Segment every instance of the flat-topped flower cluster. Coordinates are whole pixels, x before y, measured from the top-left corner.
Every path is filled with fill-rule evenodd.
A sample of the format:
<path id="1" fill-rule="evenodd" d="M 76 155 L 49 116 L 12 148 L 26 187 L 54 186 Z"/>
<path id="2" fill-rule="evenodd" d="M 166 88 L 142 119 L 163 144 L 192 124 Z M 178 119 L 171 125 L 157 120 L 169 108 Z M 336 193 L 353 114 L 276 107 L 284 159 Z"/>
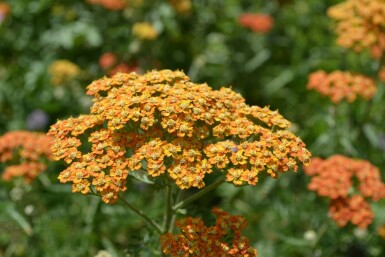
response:
<path id="1" fill-rule="evenodd" d="M 181 230 L 181 234 L 174 235 L 170 233 L 167 233 L 161 236 L 162 249 L 163 253 L 173 257 L 184 256 L 211 257 L 224 256 L 257 257 L 258 253 L 256 249 L 252 248 L 249 241 L 246 237 L 242 236 L 241 231 L 247 227 L 247 223 L 244 217 L 240 216 L 233 216 L 226 212 L 214 207 L 213 212 L 217 217 L 215 225 L 206 227 L 202 219 L 189 217 L 177 221 L 176 226 Z M 226 238 L 232 238 L 232 240 L 226 240 Z"/>
<path id="2" fill-rule="evenodd" d="M 366 100 L 371 99 L 375 94 L 377 90 L 376 86 L 374 82 L 371 78 L 361 75 L 348 72 L 338 71 L 334 71 L 328 74 L 324 71 L 320 70 L 310 74 L 308 83 L 307 88 L 312 89 L 316 91 L 322 95 L 326 96 L 330 98 L 332 102 L 337 103 L 346 100 L 351 103 L 355 101 L 359 95 Z"/>
<path id="3" fill-rule="evenodd" d="M 328 15 L 337 22 L 337 26 L 336 31 L 338 35 L 337 43 L 342 46 L 348 48 L 352 48 L 355 52 L 360 52 L 365 49 L 369 49 L 373 57 L 380 59 L 385 49 L 385 2 L 382 0 L 348 0 L 332 7 L 328 11 Z"/>
<path id="4" fill-rule="evenodd" d="M 7 165 L 2 176 L 5 181 L 9 181 L 17 177 L 23 177 L 26 182 L 31 182 L 42 172 L 46 170 L 46 166 L 45 161 L 54 159 L 50 149 L 50 146 L 52 142 L 52 138 L 49 137 L 42 133 L 25 131 L 11 131 L 0 137 L 0 163 L 4 163 Z"/>
<path id="5" fill-rule="evenodd" d="M 376 201 L 385 198 L 385 185 L 381 180 L 381 174 L 377 167 L 366 161 L 353 159 L 340 155 L 335 155 L 324 160 L 320 158 L 312 158 L 311 164 L 305 168 L 305 173 L 312 177 L 311 181 L 308 187 L 311 190 L 315 191 L 321 196 L 329 197 L 331 199 L 330 208 L 330 214 L 339 226 L 345 226 L 349 221 L 358 226 L 363 228 L 372 223 L 373 217 L 373 213 L 367 201 L 369 199 Z M 354 179 L 357 179 L 359 185 L 355 185 Z"/>
<path id="6" fill-rule="evenodd" d="M 288 130 L 291 124 L 276 111 L 256 106 L 248 106 L 240 95 L 228 88 L 213 90 L 206 84 L 195 84 L 181 71 L 162 70 L 149 72 L 143 75 L 119 73 L 111 78 L 106 77 L 95 81 L 88 86 L 87 94 L 94 96 L 90 114 L 59 121 L 52 126 L 48 134 L 56 138 L 52 150 L 57 159 L 62 159 L 71 166 L 59 174 L 59 178 L 62 183 L 73 182 L 73 192 L 89 193 L 91 188 L 101 195 L 104 202 L 113 204 L 118 198 L 119 191 L 124 191 L 128 173 L 143 169 L 151 177 L 163 176 L 174 181 L 180 189 L 187 189 L 192 187 L 201 188 L 205 186 L 204 178 L 209 172 L 225 172 L 227 181 L 239 185 L 255 185 L 258 180 L 258 174 L 264 172 L 275 178 L 281 173 L 291 170 L 296 171 L 301 163 L 309 163 L 310 153 L 301 140 Z"/>

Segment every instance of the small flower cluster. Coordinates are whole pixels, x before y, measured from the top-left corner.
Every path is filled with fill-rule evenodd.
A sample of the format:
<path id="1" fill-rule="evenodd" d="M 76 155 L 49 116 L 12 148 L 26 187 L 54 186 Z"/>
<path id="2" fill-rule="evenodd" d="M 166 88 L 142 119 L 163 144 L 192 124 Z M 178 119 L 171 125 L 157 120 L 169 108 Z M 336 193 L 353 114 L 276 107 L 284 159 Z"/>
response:
<path id="1" fill-rule="evenodd" d="M 56 86 L 65 84 L 74 79 L 79 75 L 81 71 L 79 67 L 75 64 L 67 60 L 55 60 L 50 66 L 48 71 L 51 77 L 51 81 L 52 85 Z"/>
<path id="2" fill-rule="evenodd" d="M 182 14 L 188 13 L 191 9 L 192 4 L 191 1 L 192 0 L 169 0 L 169 2 L 176 12 Z"/>
<path id="3" fill-rule="evenodd" d="M 155 29 L 153 25 L 147 22 L 138 22 L 133 25 L 132 30 L 133 35 L 138 38 L 144 40 L 153 40 L 157 38 L 158 34 L 157 30 Z"/>
<path id="4" fill-rule="evenodd" d="M 15 177 L 23 177 L 26 182 L 30 182 L 42 172 L 46 170 L 46 166 L 43 162 L 43 159 L 53 160 L 53 157 L 50 148 L 52 142 L 51 138 L 42 133 L 23 131 L 11 131 L 0 137 L 0 163 L 9 163 L 1 177 L 6 181 L 12 180 Z"/>
<path id="5" fill-rule="evenodd" d="M 360 96 L 367 100 L 371 99 L 373 97 L 377 90 L 373 80 L 365 76 L 361 75 L 356 75 L 349 72 L 335 71 L 328 74 L 321 70 L 310 74 L 309 79 L 307 86 L 308 89 L 313 89 L 321 94 L 330 98 L 333 103 L 338 103 L 345 99 L 350 103 L 356 100 L 357 96 Z"/>
<path id="6" fill-rule="evenodd" d="M 340 155 L 334 155 L 325 160 L 318 158 L 313 158 L 311 164 L 305 168 L 305 173 L 310 176 L 313 176 L 308 187 L 311 190 L 315 191 L 321 196 L 329 197 L 331 199 L 330 208 L 330 214 L 339 226 L 345 226 L 349 221 L 358 226 L 364 228 L 372 222 L 373 218 L 373 214 L 366 199 L 371 199 L 375 201 L 385 198 L 385 185 L 381 180 L 381 174 L 379 170 L 369 162 L 362 160 L 356 160 Z M 359 186 L 355 186 L 352 179 L 357 179 Z"/>
<path id="7" fill-rule="evenodd" d="M 264 33 L 265 33 L 269 32 L 272 28 L 274 23 L 272 18 L 270 15 L 259 13 L 245 13 L 239 16 L 239 23 L 244 27 L 249 28 L 255 32 Z"/>
<path id="8" fill-rule="evenodd" d="M 112 203 L 117 200 L 119 191 L 126 189 L 125 184 L 128 171 L 146 170 L 150 177 L 164 176 L 175 181 L 179 189 L 187 189 L 192 187 L 201 188 L 205 186 L 204 179 L 205 175 L 214 171 L 225 172 L 227 181 L 237 185 L 256 185 L 260 172 L 264 172 L 276 179 L 278 174 L 292 170 L 296 171 L 301 163 L 307 164 L 310 159 L 310 153 L 301 140 L 288 130 L 290 123 L 276 111 L 256 106 L 248 106 L 240 95 L 228 88 L 213 90 L 206 84 L 195 84 L 181 71 L 162 70 L 149 72 L 143 75 L 118 73 L 114 77 L 96 80 L 87 87 L 87 94 L 94 96 L 91 114 L 56 122 L 48 133 L 56 138 L 52 150 L 57 159 L 62 159 L 71 166 L 61 173 L 59 178 L 62 183 L 73 182 L 73 192 L 89 193 L 91 184 L 103 197 L 103 202 Z M 82 153 L 78 147 L 90 144 L 89 153 Z M 84 135 L 88 138 L 88 143 L 82 143 L 78 137 Z"/>
<path id="9" fill-rule="evenodd" d="M 135 65 L 129 65 L 123 62 L 118 63 L 118 59 L 117 57 L 114 53 L 108 52 L 102 55 L 99 60 L 99 65 L 103 70 L 108 71 L 108 75 L 111 76 L 115 75 L 115 74 L 120 72 L 123 73 L 127 73 L 135 71 L 139 70 L 137 69 L 139 68 Z"/>
<path id="10" fill-rule="evenodd" d="M 122 10 L 126 8 L 127 6 L 127 4 L 125 0 L 88 0 L 86 1 L 90 4 L 96 5 L 100 5 L 104 7 L 105 9 L 114 10 Z"/>
<path id="11" fill-rule="evenodd" d="M 206 227 L 202 219 L 189 217 L 176 221 L 176 226 L 181 230 L 182 234 L 176 235 L 169 233 L 162 235 L 161 238 L 162 250 L 164 254 L 174 257 L 186 257 L 190 256 L 205 257 L 227 256 L 252 257 L 257 257 L 258 253 L 256 249 L 252 248 L 249 241 L 246 237 L 242 236 L 241 231 L 247 227 L 247 223 L 244 217 L 240 216 L 233 216 L 226 212 L 214 207 L 213 212 L 217 217 L 216 222 L 214 226 Z"/>
<path id="12" fill-rule="evenodd" d="M 382 55 L 385 49 L 385 33 L 384 29 L 385 23 L 385 2 L 382 0 L 348 0 L 332 7 L 328 11 L 328 15 L 337 22 L 337 26 L 336 31 L 338 35 L 337 43 L 342 46 L 348 48 L 352 48 L 355 52 L 360 52 L 364 49 L 370 49 L 372 56 L 379 59 Z"/>

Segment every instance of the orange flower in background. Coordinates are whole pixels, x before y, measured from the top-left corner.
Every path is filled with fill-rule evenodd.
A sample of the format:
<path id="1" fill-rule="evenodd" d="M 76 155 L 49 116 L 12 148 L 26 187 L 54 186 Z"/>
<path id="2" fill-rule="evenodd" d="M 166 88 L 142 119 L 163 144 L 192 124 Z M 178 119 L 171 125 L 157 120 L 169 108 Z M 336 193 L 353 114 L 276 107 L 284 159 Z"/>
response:
<path id="1" fill-rule="evenodd" d="M 385 185 L 381 180 L 381 174 L 377 167 L 366 161 L 353 159 L 340 155 L 335 155 L 324 160 L 320 158 L 312 158 L 311 164 L 304 169 L 307 175 L 312 176 L 310 184 L 308 186 L 309 190 L 315 191 L 321 196 L 329 197 L 331 199 L 330 210 L 331 216 L 339 226 L 345 226 L 349 220 L 354 224 L 364 228 L 372 222 L 373 218 L 373 214 L 367 201 L 369 199 L 376 201 L 385 198 Z M 358 181 L 359 185 L 355 185 L 354 181 Z"/>
<path id="2" fill-rule="evenodd" d="M 139 69 L 137 65 L 131 64 L 133 65 L 128 65 L 125 63 L 120 63 L 118 64 L 110 70 L 109 75 L 110 76 L 112 76 L 118 73 L 122 73 L 137 72 Z"/>
<path id="3" fill-rule="evenodd" d="M 132 28 L 132 32 L 134 36 L 140 39 L 147 40 L 153 40 L 157 38 L 158 34 L 158 33 L 152 24 L 151 24 L 147 22 L 138 22 L 134 24 Z"/>
<path id="4" fill-rule="evenodd" d="M 383 82 L 385 82 L 385 67 L 384 66 L 382 67 L 381 68 L 378 74 L 378 78 Z"/>
<path id="5" fill-rule="evenodd" d="M 359 95 L 360 96 L 367 100 L 371 99 L 373 97 L 377 90 L 376 86 L 371 78 L 361 75 L 353 74 L 349 72 L 335 71 L 329 74 L 321 70 L 311 73 L 309 76 L 309 80 L 307 86 L 308 89 L 312 89 L 316 91 L 322 95 L 326 96 L 330 98 L 332 102 L 337 103 L 341 102 L 342 100 L 346 100 L 350 103 L 355 101 Z"/>
<path id="6" fill-rule="evenodd" d="M 249 241 L 246 237 L 242 236 L 241 231 L 247 227 L 247 223 L 244 217 L 240 216 L 233 216 L 226 212 L 218 208 L 214 208 L 213 211 L 217 218 L 214 226 L 206 227 L 202 219 L 189 217 L 177 221 L 176 226 L 180 229 L 181 234 L 175 235 L 168 233 L 161 236 L 162 252 L 172 257 L 181 256 L 213 257 L 220 256 L 232 256 L 255 257 L 259 256 L 257 250 L 251 247 Z M 228 240 L 229 236 L 232 240 Z"/>
<path id="7" fill-rule="evenodd" d="M 16 177 L 23 177 L 26 182 L 30 182 L 42 172 L 46 170 L 46 166 L 42 161 L 42 159 L 52 160 L 53 158 L 50 148 L 53 139 L 42 133 L 23 131 L 13 131 L 7 133 L 0 137 L 0 162 L 7 165 L 3 174 L 2 173 L 2 178 L 7 181 L 11 180 Z"/>
<path id="8" fill-rule="evenodd" d="M 51 77 L 51 81 L 52 85 L 56 86 L 65 84 L 74 79 L 79 75 L 81 71 L 79 67 L 75 64 L 67 60 L 55 60 L 49 67 L 48 71 Z"/>
<path id="9" fill-rule="evenodd" d="M 381 225 L 383 226 L 378 227 L 377 231 L 378 235 L 384 239 L 385 239 L 385 224 Z"/>
<path id="10" fill-rule="evenodd" d="M 191 0 L 169 0 L 169 2 L 176 11 L 177 12 L 181 14 L 187 13 L 191 10 L 191 6 L 192 6 Z"/>
<path id="11" fill-rule="evenodd" d="M 104 7 L 105 9 L 114 10 L 121 10 L 126 8 L 127 6 L 126 0 L 87 0 L 88 3 L 96 5 L 100 5 Z"/>
<path id="12" fill-rule="evenodd" d="M 99 65 L 103 70 L 108 69 L 115 65 L 117 62 L 117 57 L 114 53 L 108 52 L 102 55 L 99 60 Z"/>
<path id="13" fill-rule="evenodd" d="M 11 10 L 10 6 L 6 3 L 4 2 L 0 2 L 0 22 L 4 20 L 9 14 Z"/>
<path id="14" fill-rule="evenodd" d="M 341 46 L 352 49 L 357 52 L 360 52 L 365 49 L 369 49 L 373 57 L 380 59 L 385 49 L 385 2 L 382 0 L 347 0 L 328 9 L 328 15 L 337 22 L 336 32 L 338 36 L 337 43 Z"/>
<path id="15" fill-rule="evenodd" d="M 273 19 L 270 15 L 266 14 L 258 13 L 245 13 L 239 16 L 239 23 L 244 27 L 249 28 L 255 32 L 264 33 L 265 33 L 269 32 L 272 28 L 274 23 Z"/>
<path id="16" fill-rule="evenodd" d="M 276 111 L 272 111 L 266 107 L 248 106 L 240 95 L 228 88 L 213 90 L 206 84 L 195 84 L 181 71 L 162 70 L 149 72 L 143 75 L 119 73 L 110 78 L 103 78 L 95 81 L 88 86 L 87 94 L 94 96 L 93 104 L 89 114 L 61 121 L 52 126 L 48 134 L 56 137 L 52 148 L 55 158 L 65 160 L 70 166 L 58 176 L 62 183 L 73 182 L 73 191 L 87 193 L 93 188 L 101 195 L 104 202 L 113 204 L 118 198 L 118 193 L 126 189 L 125 185 L 128 173 L 143 170 L 151 177 L 170 177 L 180 189 L 187 189 L 192 187 L 201 188 L 205 186 L 204 179 L 206 174 L 214 172 L 230 172 L 226 179 L 236 185 L 255 185 L 258 180 L 258 174 L 264 172 L 276 179 L 280 173 L 298 169 L 298 165 L 308 163 L 310 154 L 301 140 L 288 130 L 291 124 Z M 87 153 L 81 152 L 79 148 L 87 140 L 91 145 Z"/>

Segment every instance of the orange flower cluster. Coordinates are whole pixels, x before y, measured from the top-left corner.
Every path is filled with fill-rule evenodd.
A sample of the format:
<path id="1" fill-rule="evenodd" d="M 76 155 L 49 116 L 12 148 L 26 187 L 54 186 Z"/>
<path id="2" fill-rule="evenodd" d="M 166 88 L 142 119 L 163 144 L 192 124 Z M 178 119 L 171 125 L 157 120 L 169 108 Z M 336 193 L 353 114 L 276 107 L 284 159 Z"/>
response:
<path id="1" fill-rule="evenodd" d="M 218 217 L 214 226 L 206 227 L 202 219 L 189 217 L 176 221 L 176 226 L 181 230 L 182 234 L 176 235 L 169 233 L 162 235 L 161 238 L 162 249 L 163 253 L 175 257 L 187 257 L 191 256 L 204 257 L 229 256 L 250 257 L 257 257 L 258 253 L 256 249 L 252 248 L 249 241 L 246 237 L 242 236 L 241 231 L 247 227 L 247 223 L 244 217 L 240 216 L 232 216 L 228 213 L 220 209 L 214 208 L 213 213 Z"/>
<path id="2" fill-rule="evenodd" d="M 259 13 L 245 13 L 239 16 L 239 23 L 243 26 L 247 28 L 249 28 L 255 32 L 263 33 L 267 33 L 268 32 L 272 29 L 274 21 L 270 15 Z"/>
<path id="3" fill-rule="evenodd" d="M 75 64 L 67 60 L 58 60 L 53 62 L 50 66 L 48 71 L 51 76 L 51 84 L 55 86 L 64 84 L 75 78 L 79 75 L 81 71 L 79 67 Z"/>
<path id="4" fill-rule="evenodd" d="M 385 239 L 385 224 L 384 224 L 378 228 L 377 231 L 378 235 L 384 239 Z"/>
<path id="5" fill-rule="evenodd" d="M 132 30 L 133 35 L 138 38 L 144 40 L 153 40 L 157 38 L 158 34 L 158 33 L 152 24 L 151 24 L 147 22 L 138 22 L 133 25 Z"/>
<path id="6" fill-rule="evenodd" d="M 109 52 L 102 55 L 99 60 L 99 66 L 104 70 L 105 70 L 109 71 L 108 75 L 112 76 L 119 72 L 123 73 L 127 73 L 131 72 L 136 71 L 138 70 L 138 66 L 134 64 L 130 65 L 126 65 L 128 64 L 122 62 L 117 64 L 118 60 L 117 56 L 114 54 Z"/>
<path id="7" fill-rule="evenodd" d="M 88 3 L 96 5 L 100 5 L 104 7 L 105 9 L 114 10 L 121 10 L 126 8 L 127 6 L 127 4 L 125 0 L 87 0 Z"/>
<path id="8" fill-rule="evenodd" d="M 191 6 L 192 6 L 191 0 L 169 0 L 169 2 L 175 10 L 177 12 L 182 14 L 187 13 L 191 10 Z"/>
<path id="9" fill-rule="evenodd" d="M 345 226 L 350 221 L 354 224 L 364 228 L 372 222 L 373 218 L 373 214 L 368 203 L 365 200 L 369 198 L 375 201 L 385 198 L 385 185 L 381 180 L 381 174 L 379 170 L 369 162 L 362 160 L 356 160 L 340 155 L 334 155 L 325 160 L 318 158 L 313 158 L 310 166 L 305 168 L 305 173 L 310 176 L 313 176 L 308 187 L 311 190 L 315 191 L 321 196 L 329 197 L 331 199 L 330 210 L 330 214 L 339 226 Z M 357 179 L 359 186 L 353 184 L 353 179 Z"/>
<path id="10" fill-rule="evenodd" d="M 379 59 L 382 55 L 385 49 L 385 2 L 382 0 L 348 0 L 344 2 L 334 6 L 328 10 L 328 15 L 337 22 L 337 26 L 336 31 L 338 35 L 337 43 L 342 46 L 348 48 L 352 48 L 355 52 L 360 52 L 364 49 L 370 49 L 372 56 Z"/>
<path id="11" fill-rule="evenodd" d="M 24 177 L 26 182 L 30 182 L 42 172 L 46 170 L 46 165 L 42 162 L 42 158 L 53 159 L 50 149 L 50 144 L 52 143 L 52 139 L 44 134 L 40 133 L 24 131 L 15 131 L 7 133 L 0 138 L 0 163 L 12 163 L 5 170 L 1 177 L 7 181 L 11 180 L 15 177 Z"/>
<path id="12" fill-rule="evenodd" d="M 356 75 L 349 72 L 335 71 L 328 74 L 321 70 L 310 74 L 309 79 L 307 86 L 308 89 L 313 89 L 321 94 L 330 98 L 332 102 L 337 103 L 345 99 L 350 103 L 356 100 L 357 96 L 360 96 L 367 100 L 371 99 L 373 97 L 377 90 L 373 80 L 365 76 L 361 75 Z"/>
<path id="13" fill-rule="evenodd" d="M 8 16 L 11 10 L 10 6 L 7 3 L 3 2 L 1 3 L 0 4 L 0 23 Z"/>
<path id="14" fill-rule="evenodd" d="M 258 182 L 258 173 L 265 172 L 276 179 L 280 173 L 298 169 L 299 164 L 309 162 L 310 154 L 301 140 L 288 130 L 290 123 L 276 111 L 256 106 L 248 106 L 240 95 L 228 88 L 213 90 L 206 84 L 195 84 L 181 71 L 162 70 L 149 72 L 143 75 L 119 73 L 112 77 L 96 80 L 87 87 L 87 94 L 94 96 L 93 105 L 90 110 L 91 114 L 56 122 L 48 133 L 56 138 L 52 149 L 57 159 L 63 159 L 71 166 L 61 173 L 59 178 L 62 183 L 73 182 L 73 192 L 89 193 L 91 184 L 102 196 L 105 203 L 112 203 L 117 200 L 119 191 L 126 189 L 125 182 L 129 171 L 144 170 L 152 177 L 162 176 L 172 178 L 180 189 L 187 189 L 193 187 L 201 188 L 205 186 L 204 179 L 205 175 L 214 171 L 225 172 L 227 181 L 239 185 L 249 184 L 254 185 Z M 88 153 L 82 153 L 78 147 L 90 144 Z M 85 134 L 89 143 L 83 143 L 77 138 Z"/>

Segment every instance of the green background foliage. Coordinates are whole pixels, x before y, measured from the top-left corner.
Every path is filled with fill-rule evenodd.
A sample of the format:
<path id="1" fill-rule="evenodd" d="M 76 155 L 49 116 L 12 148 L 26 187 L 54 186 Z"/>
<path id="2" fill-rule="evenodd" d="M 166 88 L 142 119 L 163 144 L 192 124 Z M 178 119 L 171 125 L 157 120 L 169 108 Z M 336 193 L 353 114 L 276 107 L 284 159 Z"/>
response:
<path id="1" fill-rule="evenodd" d="M 86 86 L 93 80 L 106 75 L 98 64 L 100 55 L 107 52 L 115 52 L 120 62 L 138 65 L 143 72 L 149 69 L 182 69 L 195 82 L 206 82 L 215 89 L 228 85 L 244 96 L 248 104 L 263 106 L 268 105 L 293 123 L 293 129 L 304 141 L 314 156 L 327 157 L 337 153 L 368 160 L 379 168 L 385 177 L 385 85 L 377 80 L 378 92 L 370 102 L 360 99 L 352 104 L 344 103 L 335 106 L 326 98 L 306 88 L 308 74 L 319 69 L 330 71 L 338 69 L 361 73 L 376 78 L 380 65 L 365 52 L 357 54 L 336 45 L 332 22 L 326 15 L 327 8 L 341 1 L 295 0 L 250 1 L 232 0 L 192 0 L 192 9 L 186 14 L 177 13 L 167 1 L 145 1 L 139 6 L 130 6 L 122 11 L 113 11 L 81 1 L 25 0 L 8 0 L 12 12 L 0 24 L 0 134 L 15 130 L 27 129 L 27 116 L 36 109 L 43 110 L 49 116 L 49 123 L 39 130 L 44 132 L 57 120 L 87 112 L 91 99 L 84 94 Z M 57 163 L 50 165 L 48 171 L 31 184 L 0 182 L 0 256 L 95 256 L 99 250 L 107 250 L 113 256 L 159 256 L 157 238 L 150 233 L 144 221 L 120 204 L 110 206 L 102 203 L 97 197 L 71 193 L 70 185 L 60 185 L 56 178 L 64 166 Z M 185 212 L 212 223 L 211 207 L 218 206 L 231 213 L 245 215 L 249 223 L 246 233 L 261 257 L 294 256 L 385 256 L 385 241 L 375 233 L 378 226 L 385 223 L 385 204 L 383 200 L 372 205 L 376 216 L 373 224 L 363 231 L 350 226 L 338 228 L 327 215 L 328 201 L 307 190 L 309 179 L 301 170 L 297 173 L 289 172 L 278 179 L 264 178 L 254 187 L 236 187 L 226 184 L 186 208 Z M 152 217 L 160 217 L 164 208 L 164 191 L 155 186 L 131 180 L 125 197 Z M 66 59 L 78 65 L 82 71 L 79 77 L 65 85 L 53 87 L 48 70 L 51 63 L 59 59 Z M 270 14 L 274 19 L 274 28 L 267 34 L 255 33 L 239 24 L 237 16 L 246 12 L 261 12 Z M 160 34 L 154 41 L 135 39 L 131 29 L 134 22 L 151 22 Z M 195 190 L 186 190 L 184 195 L 192 195 Z"/>

